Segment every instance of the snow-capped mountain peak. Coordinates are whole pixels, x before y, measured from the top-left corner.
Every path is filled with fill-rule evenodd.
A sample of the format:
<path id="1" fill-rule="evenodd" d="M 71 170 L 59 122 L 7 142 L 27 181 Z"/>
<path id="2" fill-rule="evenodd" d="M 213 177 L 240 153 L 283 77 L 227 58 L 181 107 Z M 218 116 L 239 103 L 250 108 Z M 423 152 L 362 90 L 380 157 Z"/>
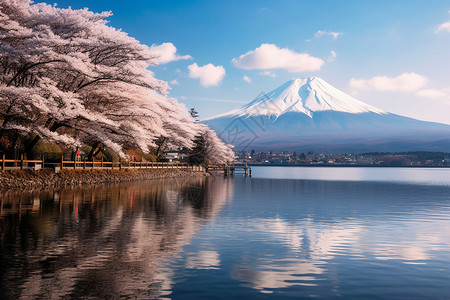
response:
<path id="1" fill-rule="evenodd" d="M 348 95 L 327 83 L 323 79 L 316 77 L 308 77 L 310 78 L 292 79 L 278 88 L 268 93 L 261 96 L 247 104 L 239 108 L 215 117 L 240 117 L 260 115 L 274 116 L 278 117 L 289 112 L 296 112 L 305 114 L 312 118 L 315 112 L 324 111 L 336 111 L 357 114 L 371 112 L 378 114 L 385 114 L 385 112 L 377 108 L 362 102 Z"/>
<path id="2" fill-rule="evenodd" d="M 344 152 L 401 151 L 448 151 L 450 146 L 450 125 L 422 121 L 386 112 L 364 103 L 335 88 L 323 80 L 317 77 L 294 79 L 290 80 L 278 88 L 233 111 L 205 120 L 206 124 L 217 131 L 226 142 L 235 146 L 237 150 L 254 149 L 260 151 L 311 151 Z"/>

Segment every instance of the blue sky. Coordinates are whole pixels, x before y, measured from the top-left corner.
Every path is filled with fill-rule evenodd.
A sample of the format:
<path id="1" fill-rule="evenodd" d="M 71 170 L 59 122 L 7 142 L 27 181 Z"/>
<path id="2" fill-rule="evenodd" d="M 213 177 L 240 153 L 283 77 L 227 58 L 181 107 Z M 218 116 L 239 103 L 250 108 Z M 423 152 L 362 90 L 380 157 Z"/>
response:
<path id="1" fill-rule="evenodd" d="M 110 25 L 121 29 L 149 46 L 154 45 L 155 51 L 165 51 L 166 59 L 157 66 L 151 67 L 156 77 L 171 82 L 170 96 L 176 97 L 188 107 L 195 107 L 203 118 L 228 111 L 251 100 L 263 91 L 268 92 L 290 79 L 299 77 L 318 76 L 360 100 L 388 111 L 424 120 L 443 122 L 450 124 L 450 1 L 379 1 L 312 1 L 295 1 L 291 0 L 271 1 L 188 1 L 154 0 L 140 1 L 65 0 L 57 1 L 58 7 L 87 8 L 94 11 L 112 11 L 114 15 L 110 19 Z"/>

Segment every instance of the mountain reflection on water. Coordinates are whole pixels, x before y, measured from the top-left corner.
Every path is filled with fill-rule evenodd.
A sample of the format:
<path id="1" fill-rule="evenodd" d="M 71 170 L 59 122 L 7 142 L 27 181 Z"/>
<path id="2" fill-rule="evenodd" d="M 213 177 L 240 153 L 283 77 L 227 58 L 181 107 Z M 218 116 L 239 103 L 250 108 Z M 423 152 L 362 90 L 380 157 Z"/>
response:
<path id="1" fill-rule="evenodd" d="M 448 298 L 450 288 L 450 183 L 435 179 L 450 171 L 438 170 L 429 177 L 431 170 L 415 170 L 413 176 L 405 170 L 397 170 L 396 181 L 384 182 L 379 178 L 394 178 L 390 169 L 356 171 L 365 174 L 364 181 L 347 178 L 341 181 L 329 180 L 352 170 L 338 168 L 296 172 L 329 179 L 320 180 L 256 178 L 260 176 L 276 176 L 280 169 L 255 169 L 255 177 L 213 177 L 132 183 L 26 193 L 9 193 L 2 199 L 0 221 L 1 239 L 0 298 L 128 298 L 217 299 L 302 298 L 399 299 Z"/>
<path id="2" fill-rule="evenodd" d="M 0 228 L 1 238 L 0 299 L 34 298 L 51 299 L 59 297 L 63 298 L 94 297 L 98 298 L 145 297 L 156 298 L 170 291 L 170 274 L 158 272 L 158 265 L 161 260 L 176 255 L 182 246 L 189 242 L 196 230 L 215 216 L 230 198 L 232 187 L 229 181 L 201 178 L 179 179 L 131 183 L 24 193 L 7 193 L 1 200 Z"/>

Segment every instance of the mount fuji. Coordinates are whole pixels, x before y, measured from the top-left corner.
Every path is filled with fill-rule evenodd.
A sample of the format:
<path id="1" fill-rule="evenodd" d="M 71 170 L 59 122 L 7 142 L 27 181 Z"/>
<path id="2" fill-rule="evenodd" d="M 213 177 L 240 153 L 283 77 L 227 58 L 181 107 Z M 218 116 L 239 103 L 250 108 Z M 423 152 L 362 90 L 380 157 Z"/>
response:
<path id="1" fill-rule="evenodd" d="M 239 108 L 231 111 L 202 121 L 217 131 L 225 141 L 235 146 L 235 150 L 252 149 L 263 151 L 310 151 L 343 152 L 402 151 L 424 150 L 429 151 L 450 151 L 450 125 L 423 121 L 387 112 L 362 102 L 346 94 L 316 76 L 302 79 L 292 79 L 276 89 L 266 94 L 261 94 L 258 98 Z"/>

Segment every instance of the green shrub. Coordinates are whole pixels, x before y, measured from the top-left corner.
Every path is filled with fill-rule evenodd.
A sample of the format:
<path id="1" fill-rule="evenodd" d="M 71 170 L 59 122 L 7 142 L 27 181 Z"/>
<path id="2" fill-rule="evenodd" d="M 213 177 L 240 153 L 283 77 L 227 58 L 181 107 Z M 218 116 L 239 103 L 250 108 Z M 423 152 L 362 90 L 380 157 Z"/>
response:
<path id="1" fill-rule="evenodd" d="M 29 158 L 32 159 L 41 159 L 43 154 L 44 156 L 45 154 L 45 159 L 48 160 L 59 160 L 61 156 L 62 152 L 62 149 L 55 143 L 40 139 L 32 149 L 30 154 L 31 154 Z"/>

